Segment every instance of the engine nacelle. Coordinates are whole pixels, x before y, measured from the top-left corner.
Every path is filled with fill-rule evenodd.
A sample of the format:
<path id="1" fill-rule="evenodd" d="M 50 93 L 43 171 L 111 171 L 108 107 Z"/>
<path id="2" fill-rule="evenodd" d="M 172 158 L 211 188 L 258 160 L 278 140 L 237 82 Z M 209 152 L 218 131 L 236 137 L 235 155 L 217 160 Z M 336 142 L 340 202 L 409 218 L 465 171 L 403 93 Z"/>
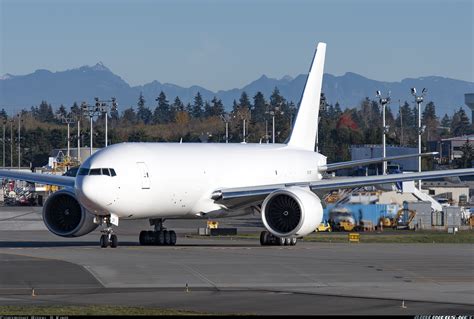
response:
<path id="1" fill-rule="evenodd" d="M 268 195 L 264 201 L 262 207 L 262 219 L 265 226 L 272 234 L 278 237 L 298 237 L 307 235 L 314 231 L 321 222 L 323 217 L 323 208 L 320 199 L 312 192 L 309 189 L 295 186 L 275 191 Z"/>
<path id="2" fill-rule="evenodd" d="M 96 229 L 98 225 L 94 223 L 94 215 L 88 212 L 85 208 L 81 206 L 72 190 L 62 189 L 49 196 L 43 207 L 43 221 L 49 230 L 56 235 L 64 237 L 77 237 L 82 236 Z"/>

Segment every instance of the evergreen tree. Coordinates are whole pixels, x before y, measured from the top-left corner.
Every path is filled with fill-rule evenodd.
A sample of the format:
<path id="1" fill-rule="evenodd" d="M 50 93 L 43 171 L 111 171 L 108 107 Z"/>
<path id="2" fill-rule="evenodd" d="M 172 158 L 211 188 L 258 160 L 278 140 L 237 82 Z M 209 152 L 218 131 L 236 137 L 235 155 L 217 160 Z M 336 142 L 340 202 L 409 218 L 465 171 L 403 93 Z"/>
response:
<path id="1" fill-rule="evenodd" d="M 185 107 L 184 105 L 178 96 L 177 95 L 172 106 L 176 111 L 185 111 Z"/>
<path id="2" fill-rule="evenodd" d="M 239 105 L 237 103 L 235 99 L 233 101 L 232 112 L 235 112 L 233 113 L 237 112 L 238 108 L 239 110 Z"/>
<path id="3" fill-rule="evenodd" d="M 422 125 L 426 125 L 426 129 L 425 132 L 427 141 L 431 141 L 437 139 L 438 135 L 438 131 L 439 123 L 437 115 L 436 117 L 436 112 L 435 105 L 433 102 L 429 102 L 426 106 L 422 114 Z"/>
<path id="4" fill-rule="evenodd" d="M 239 100 L 239 107 L 244 108 L 251 109 L 251 104 L 247 94 L 245 91 L 243 91 Z"/>
<path id="5" fill-rule="evenodd" d="M 441 121 L 441 126 L 445 128 L 450 128 L 451 126 L 451 118 L 446 114 L 445 114 Z"/>
<path id="6" fill-rule="evenodd" d="M 67 117 L 67 111 L 64 105 L 62 103 L 56 112 L 55 116 L 58 120 L 60 124 L 61 123 L 61 119 Z"/>
<path id="7" fill-rule="evenodd" d="M 206 118 L 208 118 L 212 116 L 212 112 L 211 105 L 208 101 L 205 101 L 204 105 L 203 116 Z"/>
<path id="8" fill-rule="evenodd" d="M 286 102 L 285 98 L 282 96 L 281 96 L 279 91 L 277 87 L 275 87 L 270 98 L 270 108 L 273 110 L 277 109 L 275 108 L 283 109 Z"/>
<path id="9" fill-rule="evenodd" d="M 152 114 L 151 110 L 147 107 L 146 108 L 145 102 L 146 102 L 141 92 L 137 103 L 137 107 L 138 107 L 136 116 L 138 120 L 145 124 L 150 124 L 152 120 Z"/>
<path id="10" fill-rule="evenodd" d="M 8 117 L 7 113 L 3 107 L 2 110 L 0 112 L 0 118 L 4 120 L 6 120 Z"/>
<path id="11" fill-rule="evenodd" d="M 46 102 L 47 101 L 42 101 L 37 111 L 37 119 L 42 122 L 54 122 L 54 114 L 51 105 Z"/>
<path id="12" fill-rule="evenodd" d="M 176 117 L 178 112 L 183 112 L 185 111 L 185 107 L 183 103 L 181 101 L 177 95 L 173 103 L 170 107 L 170 119 L 172 122 L 176 122 Z"/>
<path id="13" fill-rule="evenodd" d="M 77 102 L 74 102 L 70 109 L 69 115 L 70 115 L 78 119 L 81 117 L 81 110 Z"/>
<path id="14" fill-rule="evenodd" d="M 217 99 L 217 97 L 214 97 L 211 102 L 212 103 L 211 110 L 211 116 L 220 116 L 224 114 L 225 112 L 224 106 L 221 99 Z"/>
<path id="15" fill-rule="evenodd" d="M 194 102 L 192 106 L 192 116 L 195 118 L 201 118 L 203 114 L 203 109 L 204 103 L 201 95 L 200 92 L 197 92 L 196 96 L 194 98 Z"/>
<path id="16" fill-rule="evenodd" d="M 469 141 L 470 140 L 466 140 L 466 142 L 461 146 L 462 156 L 459 162 L 459 166 L 462 168 L 471 168 L 472 166 L 472 162 L 474 159 L 474 150 L 472 146 Z"/>
<path id="17" fill-rule="evenodd" d="M 451 130 L 454 136 L 460 136 L 468 134 L 470 130 L 470 122 L 468 117 L 463 108 L 461 107 L 453 116 L 451 124 Z"/>
<path id="18" fill-rule="evenodd" d="M 264 122 L 267 116 L 266 112 L 268 111 L 268 106 L 262 93 L 262 92 L 258 91 L 255 95 L 253 99 L 254 99 L 254 107 L 252 111 L 252 119 L 256 122 Z"/>
<path id="19" fill-rule="evenodd" d="M 121 120 L 125 125 L 129 125 L 136 124 L 137 122 L 137 116 L 133 108 L 131 107 L 123 111 Z"/>
<path id="20" fill-rule="evenodd" d="M 156 108 L 155 109 L 153 119 L 154 117 L 154 123 L 158 124 L 162 124 L 171 122 L 172 118 L 171 117 L 171 109 L 165 94 L 162 90 L 157 98 L 158 104 Z"/>

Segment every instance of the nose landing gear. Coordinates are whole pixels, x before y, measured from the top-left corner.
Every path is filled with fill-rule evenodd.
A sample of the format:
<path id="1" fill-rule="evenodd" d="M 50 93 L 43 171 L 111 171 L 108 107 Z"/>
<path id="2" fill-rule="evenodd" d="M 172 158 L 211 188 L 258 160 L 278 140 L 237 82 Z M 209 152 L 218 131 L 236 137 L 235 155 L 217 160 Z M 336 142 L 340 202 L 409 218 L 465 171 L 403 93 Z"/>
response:
<path id="1" fill-rule="evenodd" d="M 175 245 L 177 237 L 175 232 L 171 230 L 166 230 L 163 226 L 164 219 L 150 219 L 150 225 L 154 226 L 154 231 L 141 231 L 139 237 L 139 241 L 140 245 Z"/>
<path id="2" fill-rule="evenodd" d="M 117 235 L 113 234 L 113 230 L 110 216 L 99 216 L 95 217 L 94 222 L 101 225 L 105 224 L 106 226 L 101 231 L 102 234 L 100 238 L 100 246 L 101 248 L 105 248 L 109 246 L 112 248 L 116 248 L 118 245 L 118 240 Z"/>

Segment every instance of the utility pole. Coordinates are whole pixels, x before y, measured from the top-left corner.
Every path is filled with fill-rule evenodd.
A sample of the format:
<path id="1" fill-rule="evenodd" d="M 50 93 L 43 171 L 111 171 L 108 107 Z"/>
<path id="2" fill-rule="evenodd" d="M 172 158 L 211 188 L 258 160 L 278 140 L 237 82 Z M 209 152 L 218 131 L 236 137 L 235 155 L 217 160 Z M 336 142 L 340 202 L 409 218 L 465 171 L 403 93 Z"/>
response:
<path id="1" fill-rule="evenodd" d="M 21 166 L 21 137 L 20 133 L 21 127 L 21 113 L 18 113 L 18 167 L 20 170 Z"/>
<path id="2" fill-rule="evenodd" d="M 417 104 L 418 110 L 418 153 L 421 154 L 421 136 L 424 131 L 425 128 L 421 126 L 421 105 L 423 101 L 427 91 L 426 88 L 423 88 L 421 96 L 416 94 L 417 93 L 416 88 L 411 88 L 411 93 L 415 98 L 415 103 Z M 421 172 L 421 156 L 419 156 L 418 159 L 418 172 Z M 420 191 L 421 189 L 421 180 L 418 181 L 418 187 Z"/>
<path id="3" fill-rule="evenodd" d="M 10 153 L 10 167 L 13 168 L 13 119 L 10 119 L 11 132 L 10 147 L 11 148 Z"/>
<path id="4" fill-rule="evenodd" d="M 76 118 L 72 115 L 68 116 L 61 116 L 61 118 L 60 118 L 62 122 L 63 123 L 67 124 L 67 154 L 68 162 L 70 159 L 70 124 L 74 123 L 76 119 L 74 119 Z"/>
<path id="5" fill-rule="evenodd" d="M 282 115 L 285 113 L 281 111 L 280 112 L 280 107 L 276 106 L 273 110 L 266 112 L 272 116 L 272 142 L 274 145 L 276 137 L 275 134 L 275 116 L 278 115 Z"/>
<path id="6" fill-rule="evenodd" d="M 390 91 L 388 96 L 384 98 L 381 95 L 381 91 L 376 91 L 377 95 L 376 95 L 379 99 L 379 103 L 381 104 L 382 108 L 382 120 L 383 136 L 382 140 L 383 148 L 383 156 L 381 157 L 385 158 L 386 156 L 386 135 L 388 132 L 389 127 L 387 126 L 386 125 L 386 115 L 385 117 L 386 111 L 386 104 L 390 103 Z M 382 175 L 386 175 L 387 171 L 387 163 L 384 159 L 383 164 L 383 170 Z"/>
<path id="7" fill-rule="evenodd" d="M 95 100 L 95 104 L 96 110 L 100 111 L 100 113 L 105 115 L 105 147 L 109 146 L 108 145 L 108 113 L 109 109 L 116 112 L 118 105 L 115 97 L 113 97 L 109 100 L 100 100 L 97 96 L 93 99 Z"/>
<path id="8" fill-rule="evenodd" d="M 399 107 L 400 121 L 401 137 L 400 142 L 400 146 L 404 145 L 403 144 L 403 125 L 402 114 L 400 100 L 399 98 Z"/>
<path id="9" fill-rule="evenodd" d="M 246 132 L 245 128 L 246 124 L 246 121 L 249 117 L 250 110 L 246 108 L 238 108 L 236 116 L 238 116 L 243 122 L 243 143 L 246 143 Z"/>
<path id="10" fill-rule="evenodd" d="M 222 121 L 225 123 L 225 140 L 227 144 L 228 142 L 229 134 L 228 130 L 228 126 L 230 119 L 230 115 L 227 113 L 225 113 L 220 116 Z"/>
<path id="11" fill-rule="evenodd" d="M 3 141 L 2 139 L 3 143 L 3 167 L 4 169 L 6 164 L 5 161 L 5 141 L 6 143 L 5 138 L 6 138 L 5 135 L 6 123 L 7 123 L 6 119 L 4 119 L 3 124 Z"/>
<path id="12" fill-rule="evenodd" d="M 77 157 L 78 163 L 81 163 L 80 145 L 80 115 L 77 120 Z"/>
<path id="13" fill-rule="evenodd" d="M 93 106 L 89 105 L 84 102 L 81 104 L 81 108 L 84 114 L 84 115 L 89 116 L 90 120 L 90 155 L 92 155 L 93 151 L 93 117 L 99 114 L 100 110 L 97 106 Z"/>

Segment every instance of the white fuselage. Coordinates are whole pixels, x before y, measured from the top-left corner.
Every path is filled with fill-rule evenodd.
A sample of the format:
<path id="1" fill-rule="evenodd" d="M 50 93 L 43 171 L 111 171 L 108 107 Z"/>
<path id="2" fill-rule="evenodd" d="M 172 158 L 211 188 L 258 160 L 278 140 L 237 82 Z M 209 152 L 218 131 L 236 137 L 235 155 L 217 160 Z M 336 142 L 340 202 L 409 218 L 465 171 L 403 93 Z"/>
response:
<path id="1" fill-rule="evenodd" d="M 81 169 L 113 168 L 117 176 L 99 175 L 78 175 L 76 179 L 75 190 L 78 199 L 82 205 L 95 214 L 114 214 L 121 218 L 182 218 L 201 217 L 207 214 L 222 216 L 243 214 L 249 211 L 230 211 L 223 206 L 215 203 L 211 198 L 212 193 L 219 189 L 314 181 L 321 179 L 317 166 L 326 165 L 326 157 L 318 153 L 292 148 L 285 144 L 216 144 L 184 143 L 123 143 L 110 146 L 95 153 L 82 164 Z"/>

